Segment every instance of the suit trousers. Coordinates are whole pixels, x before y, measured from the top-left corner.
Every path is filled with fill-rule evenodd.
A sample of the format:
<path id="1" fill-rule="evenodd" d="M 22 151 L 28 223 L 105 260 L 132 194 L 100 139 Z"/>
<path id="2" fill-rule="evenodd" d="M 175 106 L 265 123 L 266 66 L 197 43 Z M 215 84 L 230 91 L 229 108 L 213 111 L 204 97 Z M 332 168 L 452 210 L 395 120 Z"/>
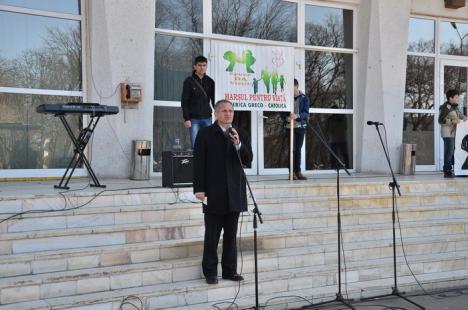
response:
<path id="1" fill-rule="evenodd" d="M 227 276 L 232 275 L 237 273 L 237 249 L 236 240 L 239 212 L 232 212 L 225 214 L 214 214 L 204 213 L 205 230 L 204 245 L 202 266 L 204 277 L 216 277 L 217 273 L 218 257 L 217 250 L 221 232 L 223 229 L 223 246 L 221 263 L 222 269 L 222 275 Z"/>

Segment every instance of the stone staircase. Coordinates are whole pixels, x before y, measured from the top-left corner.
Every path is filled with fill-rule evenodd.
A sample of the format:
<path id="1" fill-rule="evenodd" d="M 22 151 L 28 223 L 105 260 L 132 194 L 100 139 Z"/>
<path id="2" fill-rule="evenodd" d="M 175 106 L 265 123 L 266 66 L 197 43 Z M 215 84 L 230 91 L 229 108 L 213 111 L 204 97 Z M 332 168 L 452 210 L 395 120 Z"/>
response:
<path id="1" fill-rule="evenodd" d="M 200 265 L 203 246 L 203 217 L 199 203 L 192 203 L 191 189 L 175 190 L 155 188 L 99 192 L 90 191 L 72 192 L 63 195 L 42 195 L 1 198 L 0 211 L 2 219 L 18 212 L 48 209 L 56 212 L 24 214 L 21 219 L 13 219 L 0 223 L 0 309 L 66 309 L 75 307 L 82 310 L 117 309 L 125 296 L 137 295 L 148 309 L 210 309 L 216 302 L 231 302 L 240 287 L 235 283 L 221 280 L 218 285 L 206 285 L 202 277 Z M 333 299 L 337 289 L 336 201 L 334 184 L 283 181 L 251 184 L 265 223 L 258 228 L 260 303 L 276 304 L 280 308 L 291 308 L 326 299 Z M 407 258 L 412 271 L 426 289 L 468 284 L 468 193 L 465 189 L 468 184 L 464 179 L 438 180 L 406 181 L 401 183 L 402 197 L 398 199 L 398 212 Z M 344 288 L 351 299 L 391 292 L 393 283 L 391 197 L 387 181 L 350 181 L 341 184 L 341 206 L 346 274 L 342 263 Z M 236 303 L 247 308 L 255 303 L 252 216 L 245 213 L 241 221 L 241 237 L 239 265 L 246 280 L 242 282 Z M 397 266 L 399 284 L 406 292 L 419 289 L 404 259 L 397 229 Z M 282 295 L 296 295 L 308 299 L 272 299 Z"/>

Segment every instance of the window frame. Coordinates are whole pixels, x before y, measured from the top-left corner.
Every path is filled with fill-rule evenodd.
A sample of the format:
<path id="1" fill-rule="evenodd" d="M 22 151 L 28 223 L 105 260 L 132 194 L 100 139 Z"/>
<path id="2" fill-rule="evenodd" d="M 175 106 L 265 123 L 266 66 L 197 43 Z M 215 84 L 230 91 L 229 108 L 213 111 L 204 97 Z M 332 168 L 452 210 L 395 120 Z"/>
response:
<path id="1" fill-rule="evenodd" d="M 441 78 L 443 68 L 442 67 L 444 60 L 459 61 L 463 61 L 468 62 L 468 56 L 464 56 L 443 54 L 440 53 L 440 24 L 442 21 L 447 22 L 459 22 L 466 23 L 466 20 L 454 19 L 443 17 L 438 17 L 416 14 L 410 14 L 410 18 L 414 18 L 425 19 L 434 21 L 434 53 L 411 52 L 407 51 L 406 56 L 415 56 L 430 57 L 434 58 L 434 109 L 413 109 L 403 108 L 403 116 L 405 113 L 430 114 L 434 115 L 434 165 L 416 165 L 416 171 L 434 171 L 442 169 L 440 161 L 443 145 L 442 140 L 440 137 L 439 125 L 437 121 L 439 113 L 438 111 L 438 107 L 445 102 L 445 96 L 441 90 L 442 83 Z"/>
<path id="2" fill-rule="evenodd" d="M 356 109 L 356 66 L 358 50 L 357 49 L 356 21 L 358 5 L 356 1 L 350 0 L 337 2 L 331 1 L 325 3 L 318 0 L 283 0 L 285 1 L 297 4 L 297 43 L 234 36 L 230 35 L 212 34 L 212 0 L 203 0 L 203 33 L 197 33 L 175 30 L 158 28 L 154 27 L 154 34 L 176 36 L 203 39 L 203 50 L 204 54 L 209 60 L 214 57 L 210 55 L 211 43 L 218 40 L 223 41 L 242 43 L 260 45 L 269 45 L 289 47 L 293 47 L 301 55 L 300 59 L 296 59 L 296 65 L 301 73 L 299 80 L 300 85 L 305 85 L 304 75 L 305 57 L 305 51 L 327 52 L 353 55 L 353 76 L 352 74 L 353 83 L 352 87 L 353 93 L 352 97 L 353 105 L 353 109 L 335 109 L 313 108 L 308 109 L 310 113 L 334 114 L 352 114 L 353 126 L 353 150 L 352 154 L 353 168 L 356 164 L 355 157 L 356 151 L 355 147 L 356 143 L 356 117 L 355 113 Z M 305 6 L 310 5 L 342 9 L 351 10 L 353 15 L 353 48 L 343 48 L 305 45 Z M 180 107 L 180 101 L 173 101 L 157 100 L 153 99 L 153 106 Z M 330 173 L 331 170 L 306 170 L 315 174 Z M 207 74 L 211 76 L 214 74 L 213 66 L 208 66 Z M 155 172 L 151 169 L 151 176 L 161 176 L 162 172 Z M 302 153 L 304 158 L 305 150 L 306 146 L 303 146 Z M 355 172 L 355 168 L 349 170 Z M 303 159 L 302 164 L 306 163 Z M 155 65 L 153 61 L 153 70 Z M 260 168 L 257 169 L 260 174 Z M 154 136 L 152 143 L 154 144 Z"/>
<path id="3" fill-rule="evenodd" d="M 8 12 L 63 19 L 80 21 L 81 39 L 81 65 L 82 91 L 75 91 L 51 89 L 41 89 L 14 87 L 0 87 L 0 93 L 32 95 L 48 95 L 70 97 L 77 97 L 86 98 L 87 94 L 86 87 L 87 83 L 86 74 L 86 60 L 85 56 L 88 51 L 88 38 L 86 34 L 87 25 L 83 16 L 87 9 L 85 0 L 79 0 L 81 11 L 79 15 L 40 10 L 6 5 L 0 5 L 0 11 L 4 11 Z M 49 169 L 0 169 L 1 176 L 0 180 L 4 178 L 54 178 L 62 176 L 66 168 L 53 168 Z M 73 176 L 87 176 L 87 172 L 85 168 L 76 168 Z M 87 125 L 89 118 L 83 115 L 83 126 Z M 89 155 L 91 146 L 88 146 L 86 151 Z"/>

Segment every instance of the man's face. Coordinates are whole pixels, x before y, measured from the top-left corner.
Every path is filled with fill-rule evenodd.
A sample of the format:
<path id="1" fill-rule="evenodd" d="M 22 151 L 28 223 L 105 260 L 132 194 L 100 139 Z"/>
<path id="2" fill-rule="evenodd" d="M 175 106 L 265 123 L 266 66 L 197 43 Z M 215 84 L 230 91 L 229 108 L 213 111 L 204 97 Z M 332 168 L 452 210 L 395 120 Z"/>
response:
<path id="1" fill-rule="evenodd" d="M 299 91 L 299 85 L 294 85 L 294 96 L 298 96 L 300 92 Z"/>
<path id="2" fill-rule="evenodd" d="M 200 76 L 201 76 L 205 75 L 207 68 L 207 63 L 205 62 L 201 62 L 197 63 L 193 66 L 196 74 Z"/>
<path id="3" fill-rule="evenodd" d="M 459 96 L 460 95 L 456 95 L 452 97 L 449 97 L 449 103 L 453 105 L 458 104 Z"/>
<path id="4" fill-rule="evenodd" d="M 233 119 L 234 115 L 234 112 L 232 104 L 225 102 L 226 103 L 222 103 L 215 109 L 215 113 L 216 121 L 217 119 L 219 125 L 224 127 L 229 125 L 232 124 Z"/>

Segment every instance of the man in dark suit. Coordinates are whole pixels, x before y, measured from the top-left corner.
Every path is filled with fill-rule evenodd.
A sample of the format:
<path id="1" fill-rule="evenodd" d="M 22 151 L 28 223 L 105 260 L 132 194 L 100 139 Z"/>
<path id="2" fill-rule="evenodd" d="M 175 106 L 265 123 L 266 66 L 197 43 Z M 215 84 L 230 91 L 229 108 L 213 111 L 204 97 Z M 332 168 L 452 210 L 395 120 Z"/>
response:
<path id="1" fill-rule="evenodd" d="M 204 248 L 202 265 L 203 273 L 208 284 L 218 284 L 217 273 L 217 266 L 218 262 L 217 249 L 221 231 L 223 229 L 223 250 L 221 263 L 222 267 L 222 278 L 234 281 L 240 281 L 244 278 L 237 273 L 237 255 L 236 238 L 239 214 L 247 210 L 246 184 L 240 161 L 245 165 L 249 164 L 253 157 L 250 139 L 245 131 L 232 125 L 234 113 L 232 103 L 226 100 L 220 100 L 215 105 L 215 112 L 216 122 L 210 126 L 200 130 L 195 141 L 194 156 L 194 191 L 196 198 L 203 202 L 205 229 Z"/>

